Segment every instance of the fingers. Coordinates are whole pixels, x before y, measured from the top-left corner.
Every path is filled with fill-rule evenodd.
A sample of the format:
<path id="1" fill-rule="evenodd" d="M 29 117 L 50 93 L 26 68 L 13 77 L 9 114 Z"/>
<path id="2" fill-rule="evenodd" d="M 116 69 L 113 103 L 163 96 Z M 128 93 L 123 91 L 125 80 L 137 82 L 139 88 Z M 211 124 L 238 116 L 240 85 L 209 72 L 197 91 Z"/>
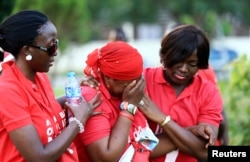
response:
<path id="1" fill-rule="evenodd" d="M 214 145 L 215 139 L 215 137 L 214 137 L 212 129 L 208 127 L 205 127 L 205 132 L 207 135 L 208 137 L 209 135 L 209 145 Z"/>
<path id="2" fill-rule="evenodd" d="M 136 86 L 136 80 L 133 80 L 132 82 L 127 85 L 125 89 L 128 90 L 130 90 Z"/>
<path id="3" fill-rule="evenodd" d="M 93 116 L 102 114 L 104 112 L 93 112 L 92 115 Z"/>
<path id="4" fill-rule="evenodd" d="M 125 87 L 129 90 L 135 89 L 133 90 L 139 90 L 143 89 L 144 91 L 145 85 L 145 80 L 142 78 L 138 81 L 135 80 L 133 81 Z"/>
<path id="5" fill-rule="evenodd" d="M 94 78 L 89 76 L 85 76 L 81 79 L 80 84 L 82 86 L 87 86 L 97 89 L 99 89 L 100 83 Z"/>
<path id="6" fill-rule="evenodd" d="M 99 106 L 102 102 L 101 98 L 99 97 L 101 96 L 100 92 L 97 92 L 96 96 L 89 101 L 89 104 L 93 107 L 95 108 Z"/>

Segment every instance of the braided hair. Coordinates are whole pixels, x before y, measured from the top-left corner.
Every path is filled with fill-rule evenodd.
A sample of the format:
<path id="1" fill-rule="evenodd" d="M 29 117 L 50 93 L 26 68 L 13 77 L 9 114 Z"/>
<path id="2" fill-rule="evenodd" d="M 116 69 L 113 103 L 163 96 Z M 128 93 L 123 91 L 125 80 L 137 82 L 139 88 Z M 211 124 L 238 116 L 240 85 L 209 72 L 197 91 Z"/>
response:
<path id="1" fill-rule="evenodd" d="M 30 10 L 25 10 L 17 13 L 9 17 L 4 21 L 1 23 L 0 28 L 0 45 L 1 49 L 10 53 L 16 58 L 21 48 L 25 45 L 29 45 L 33 43 L 36 37 L 36 36 L 40 34 L 40 28 L 44 25 L 49 22 L 49 20 L 47 16 L 42 13 L 38 11 Z M 0 59 L 4 58 L 3 57 L 3 52 L 0 51 Z"/>

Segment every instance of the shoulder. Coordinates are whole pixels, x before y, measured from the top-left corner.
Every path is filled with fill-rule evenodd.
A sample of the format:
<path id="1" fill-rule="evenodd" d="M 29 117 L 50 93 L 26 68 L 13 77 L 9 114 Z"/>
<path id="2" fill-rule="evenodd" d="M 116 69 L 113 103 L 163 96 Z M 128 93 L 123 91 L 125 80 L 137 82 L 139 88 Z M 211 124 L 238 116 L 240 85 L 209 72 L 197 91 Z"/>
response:
<path id="1" fill-rule="evenodd" d="M 153 75 L 154 73 L 158 73 L 162 71 L 162 67 L 157 67 L 153 68 L 147 67 L 149 68 L 144 68 L 143 73 L 145 75 Z"/>
<path id="2" fill-rule="evenodd" d="M 85 100 L 88 101 L 89 101 L 96 96 L 98 91 L 95 89 L 88 86 L 81 86 L 81 93 L 83 97 L 84 95 Z"/>
<path id="3" fill-rule="evenodd" d="M 214 73 L 213 69 L 209 68 L 210 69 L 203 69 L 198 71 L 197 75 L 200 76 L 205 79 L 209 81 L 210 81 L 216 85 L 217 83 L 217 78 L 215 72 Z"/>
<path id="4" fill-rule="evenodd" d="M 163 71 L 162 67 L 156 67 L 154 68 L 145 68 L 143 72 L 143 74 L 146 80 L 149 80 L 155 78 L 162 78 L 163 76 Z"/>
<path id="5" fill-rule="evenodd" d="M 197 97 L 202 98 L 205 100 L 221 101 L 222 99 L 222 97 L 219 89 L 217 85 L 216 85 L 210 81 L 198 75 L 194 79 L 193 85 L 192 83 L 194 89 L 197 93 Z"/>

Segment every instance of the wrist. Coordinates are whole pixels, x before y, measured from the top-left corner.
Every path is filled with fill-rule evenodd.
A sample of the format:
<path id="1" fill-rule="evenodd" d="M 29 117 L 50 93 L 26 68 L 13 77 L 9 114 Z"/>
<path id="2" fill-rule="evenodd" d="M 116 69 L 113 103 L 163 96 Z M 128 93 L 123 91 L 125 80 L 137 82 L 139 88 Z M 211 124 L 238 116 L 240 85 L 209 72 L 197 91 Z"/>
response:
<path id="1" fill-rule="evenodd" d="M 121 102 L 120 107 L 121 110 L 125 110 L 129 112 L 130 114 L 135 115 L 137 110 L 137 106 L 133 105 L 134 104 L 130 104 L 126 101 L 122 101 L 124 102 Z"/>
<path id="2" fill-rule="evenodd" d="M 165 118 L 160 124 L 161 127 L 165 126 L 167 123 L 168 125 L 168 123 L 171 119 L 171 117 L 169 115 L 165 117 Z"/>
<path id="3" fill-rule="evenodd" d="M 72 117 L 70 118 L 69 119 L 69 123 L 74 122 L 76 123 L 79 129 L 79 133 L 83 133 L 84 131 L 84 127 L 82 123 L 81 124 L 80 120 L 76 119 L 78 118 Z"/>
<path id="4" fill-rule="evenodd" d="M 126 111 L 122 111 L 124 110 L 120 111 L 120 114 L 119 115 L 131 120 L 132 122 L 134 120 L 134 116 L 130 113 Z"/>

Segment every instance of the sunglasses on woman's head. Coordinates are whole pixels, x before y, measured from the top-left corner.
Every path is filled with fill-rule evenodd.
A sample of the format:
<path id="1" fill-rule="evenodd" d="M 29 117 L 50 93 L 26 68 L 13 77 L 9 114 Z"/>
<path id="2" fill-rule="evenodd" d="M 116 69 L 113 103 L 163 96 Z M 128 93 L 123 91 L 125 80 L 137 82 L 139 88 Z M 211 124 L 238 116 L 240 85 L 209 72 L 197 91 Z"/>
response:
<path id="1" fill-rule="evenodd" d="M 49 56 L 54 56 L 57 50 L 59 41 L 57 38 L 56 40 L 53 44 L 53 45 L 48 48 L 40 46 L 30 45 L 28 46 L 35 48 L 36 48 L 48 53 Z"/>

